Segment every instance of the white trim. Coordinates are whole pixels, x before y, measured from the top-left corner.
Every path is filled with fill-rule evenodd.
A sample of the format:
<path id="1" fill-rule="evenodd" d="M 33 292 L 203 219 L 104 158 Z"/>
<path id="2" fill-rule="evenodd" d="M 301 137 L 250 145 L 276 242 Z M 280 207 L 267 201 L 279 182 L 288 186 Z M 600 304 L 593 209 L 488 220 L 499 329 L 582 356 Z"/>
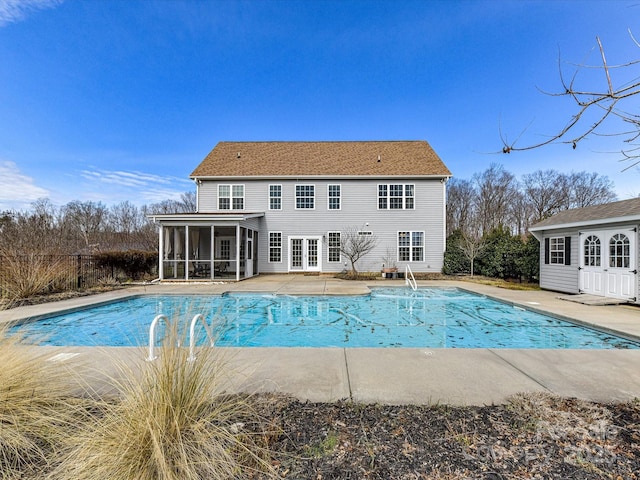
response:
<path id="1" fill-rule="evenodd" d="M 283 197 L 283 185 L 281 184 L 268 184 L 267 191 L 268 189 L 268 210 L 271 211 L 282 211 Z M 280 196 L 278 197 L 273 197 L 271 195 L 271 187 L 279 187 L 280 189 Z M 271 208 L 271 201 L 272 197 L 272 199 L 279 198 L 280 202 L 280 208 Z"/>
<path id="2" fill-rule="evenodd" d="M 265 212 L 258 212 L 256 213 L 214 213 L 202 214 L 198 213 L 180 214 L 162 214 L 148 215 L 147 218 L 149 218 L 154 222 L 207 222 L 207 226 L 212 221 L 234 222 L 243 221 L 254 218 L 265 217 Z"/>
<path id="3" fill-rule="evenodd" d="M 566 265 L 565 260 L 565 236 L 554 236 L 549 238 L 549 265 Z M 562 255 L 556 255 L 556 260 L 561 256 L 562 261 L 552 261 L 552 253 L 560 254 Z M 556 249 L 552 249 L 552 242 L 555 238 Z M 560 240 L 562 243 L 562 248 L 560 249 L 557 248 Z"/>
<path id="4" fill-rule="evenodd" d="M 339 259 L 336 261 L 331 260 L 330 249 L 331 248 L 330 241 L 330 235 L 333 234 L 337 234 L 339 235 L 340 243 L 342 240 L 340 231 L 328 231 L 327 234 L 327 263 L 334 264 L 342 263 L 342 252 L 339 250 L 338 253 Z M 334 248 L 338 248 L 338 250 L 340 246 L 339 242 L 338 247 L 332 247 Z"/>
<path id="5" fill-rule="evenodd" d="M 426 263 L 426 230 L 398 230 L 396 233 L 396 250 L 397 258 L 396 256 L 398 262 L 415 263 Z M 400 259 L 400 253 L 399 253 L 401 246 L 399 243 L 399 235 L 401 232 L 405 232 L 409 233 L 409 245 L 403 245 L 402 248 L 409 248 L 409 260 L 404 260 Z M 413 233 L 422 233 L 422 246 L 413 246 Z M 413 252 L 414 248 L 422 248 L 422 260 L 413 260 Z"/>
<path id="6" fill-rule="evenodd" d="M 245 196 L 246 189 L 244 184 L 233 184 L 219 183 L 217 186 L 217 206 L 218 210 L 223 211 L 233 211 L 244 210 L 246 205 Z M 229 187 L 229 197 L 221 197 L 220 192 L 221 187 Z M 229 202 L 229 208 L 224 208 L 224 209 L 220 207 L 220 200 L 224 198 L 228 198 Z M 242 198 L 242 208 L 234 208 L 233 204 L 235 199 L 239 199 L 237 198 Z M 242 196 L 235 196 L 233 191 L 235 187 L 242 187 Z"/>
<path id="7" fill-rule="evenodd" d="M 314 235 L 306 236 L 308 235 L 293 235 L 288 237 L 288 249 L 287 268 L 289 272 L 322 272 L 322 237 Z M 301 268 L 297 269 L 292 268 L 292 240 L 302 240 L 302 264 Z M 308 243 L 311 239 L 317 242 L 317 265 L 311 268 L 308 263 Z"/>
<path id="8" fill-rule="evenodd" d="M 396 179 L 400 182 L 402 179 L 417 180 L 423 179 L 430 180 L 447 180 L 454 175 L 447 175 L 438 174 L 428 175 L 413 175 L 409 174 L 393 175 L 326 175 L 269 175 L 255 176 L 251 175 L 233 176 L 190 176 L 189 178 L 193 180 L 212 181 L 233 181 L 242 180 L 246 181 L 247 179 L 256 180 L 273 180 L 282 181 L 283 179 L 290 180 L 299 180 L 303 179 L 316 180 L 334 180 L 338 178 L 341 180 L 366 179 L 370 180 L 377 179 L 383 180 Z"/>
<path id="9" fill-rule="evenodd" d="M 443 235 L 443 244 L 442 242 L 443 249 L 442 251 L 444 255 L 445 250 L 446 252 L 447 229 L 447 220 L 446 209 L 447 205 L 446 190 L 446 186 L 447 182 L 446 180 L 442 183 L 443 189 L 443 193 L 442 204 L 443 208 L 442 213 L 443 227 L 442 231 Z"/>
<path id="10" fill-rule="evenodd" d="M 301 210 L 312 211 L 316 209 L 316 185 L 314 184 L 298 183 L 294 185 L 294 210 Z M 313 208 L 302 207 L 298 208 L 298 194 L 297 187 L 313 187 Z M 299 198 L 303 199 L 311 198 L 311 197 L 305 196 Z"/>
<path id="11" fill-rule="evenodd" d="M 603 229 L 589 229 L 579 232 L 579 272 L 578 285 L 579 291 L 605 297 L 637 301 L 638 291 L 638 284 L 637 273 L 629 275 L 638 269 L 639 261 L 637 257 L 638 253 L 638 234 L 635 227 L 626 226 L 622 227 Z M 611 265 L 611 241 L 614 235 L 623 234 L 629 240 L 629 266 L 616 267 Z M 592 266 L 584 265 L 584 240 L 592 235 L 600 238 L 600 265 Z"/>
<path id="12" fill-rule="evenodd" d="M 330 211 L 338 211 L 342 210 L 342 185 L 338 183 L 331 183 L 327 184 L 327 210 Z M 336 185 L 339 189 L 339 195 L 336 197 L 331 197 L 330 192 L 330 187 L 335 187 Z M 335 209 L 336 208 L 331 208 L 330 203 L 330 202 L 332 198 L 338 198 L 339 208 Z"/>
<path id="13" fill-rule="evenodd" d="M 378 211 L 388 211 L 403 210 L 416 211 L 416 187 L 415 183 L 405 183 L 388 181 L 388 183 L 378 183 L 376 186 L 376 206 Z M 400 197 L 390 195 L 390 185 L 400 185 L 402 188 L 402 196 Z M 390 208 L 391 198 L 402 198 L 402 208 Z M 413 200 L 413 208 L 406 208 L 406 201 L 409 197 Z M 413 191 L 413 196 L 408 196 L 405 194 L 407 186 L 411 186 Z M 386 186 L 386 197 L 381 197 L 380 192 L 380 186 L 382 186 Z M 380 208 L 380 198 L 386 198 L 386 208 Z"/>
<path id="14" fill-rule="evenodd" d="M 634 216 L 617 217 L 595 220 L 588 220 L 569 223 L 555 224 L 546 226 L 534 227 L 529 228 L 529 232 L 538 232 L 550 230 L 574 228 L 579 227 L 589 227 L 597 225 L 602 225 L 616 223 L 640 222 L 640 215 L 632 215 Z M 613 229 L 617 227 L 609 227 Z"/>
<path id="15" fill-rule="evenodd" d="M 284 237 L 282 231 L 268 231 L 267 234 L 267 263 L 272 264 L 280 264 L 283 262 L 284 252 L 284 243 L 283 239 Z M 275 248 L 280 248 L 280 261 L 271 261 L 271 234 L 280 234 L 280 247 L 272 247 Z"/>

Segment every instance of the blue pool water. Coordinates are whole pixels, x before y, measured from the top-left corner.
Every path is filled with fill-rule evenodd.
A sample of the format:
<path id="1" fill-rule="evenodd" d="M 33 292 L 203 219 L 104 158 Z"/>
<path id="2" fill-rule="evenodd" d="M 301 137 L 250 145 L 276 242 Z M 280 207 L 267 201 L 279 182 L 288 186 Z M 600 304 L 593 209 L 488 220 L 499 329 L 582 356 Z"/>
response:
<path id="1" fill-rule="evenodd" d="M 412 290 L 405 288 L 380 288 L 365 296 L 295 296 L 260 294 L 227 294 L 220 296 L 141 296 L 21 325 L 17 328 L 25 337 L 26 342 L 51 345 L 128 346 L 148 344 L 149 326 L 155 315 L 164 314 L 171 318 L 178 318 L 187 323 L 198 313 L 204 314 L 208 323 L 213 325 L 217 345 L 252 347 L 393 347 L 464 348 L 637 349 L 640 344 L 618 337 L 509 305 L 455 288 L 435 288 Z M 204 342 L 206 336 L 204 328 L 198 325 L 199 344 Z M 161 323 L 156 335 L 159 339 L 163 335 Z"/>

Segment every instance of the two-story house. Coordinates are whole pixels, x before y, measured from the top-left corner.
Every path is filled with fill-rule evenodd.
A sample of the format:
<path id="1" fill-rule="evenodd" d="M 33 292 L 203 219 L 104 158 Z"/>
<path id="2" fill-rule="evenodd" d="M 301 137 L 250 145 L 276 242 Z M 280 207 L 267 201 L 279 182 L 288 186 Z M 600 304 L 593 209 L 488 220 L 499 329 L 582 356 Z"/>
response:
<path id="1" fill-rule="evenodd" d="M 191 280 L 242 279 L 261 273 L 313 272 L 339 272 L 350 266 L 339 248 L 346 234 L 375 236 L 378 245 L 357 262 L 359 271 L 380 271 L 383 263 L 394 264 L 401 269 L 408 263 L 414 272 L 438 272 L 442 269 L 445 246 L 445 184 L 452 174 L 426 141 L 344 141 L 340 142 L 220 142 L 191 174 L 197 188 L 197 211 L 193 213 L 153 215 L 153 220 L 160 224 L 160 278 Z"/>

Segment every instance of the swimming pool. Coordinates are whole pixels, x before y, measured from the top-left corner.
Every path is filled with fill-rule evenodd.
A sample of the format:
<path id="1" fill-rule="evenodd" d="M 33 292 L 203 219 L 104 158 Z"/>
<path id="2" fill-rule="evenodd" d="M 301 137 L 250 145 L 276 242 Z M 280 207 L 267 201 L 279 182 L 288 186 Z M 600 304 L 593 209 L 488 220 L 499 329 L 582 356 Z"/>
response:
<path id="1" fill-rule="evenodd" d="M 436 348 L 513 348 L 638 349 L 640 344 L 622 338 L 513 306 L 456 288 L 423 288 L 413 291 L 406 288 L 374 288 L 369 296 L 293 296 L 266 294 L 241 294 L 173 296 L 141 296 L 19 325 L 13 329 L 24 335 L 25 342 L 48 345 L 111 346 L 134 346 L 147 344 L 151 320 L 160 313 L 178 319 L 187 324 L 198 312 L 204 314 L 208 323 L 213 325 L 217 345 L 251 347 L 413 347 Z M 197 330 L 199 344 L 206 341 L 204 327 Z M 162 337 L 164 324 L 159 324 L 158 338 Z"/>

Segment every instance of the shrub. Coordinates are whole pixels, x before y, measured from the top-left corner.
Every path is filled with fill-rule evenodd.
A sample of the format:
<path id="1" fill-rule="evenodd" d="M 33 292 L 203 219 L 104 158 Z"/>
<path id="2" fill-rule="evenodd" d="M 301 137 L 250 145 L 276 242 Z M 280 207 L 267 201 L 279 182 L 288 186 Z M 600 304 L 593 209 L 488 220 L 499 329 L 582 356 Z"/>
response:
<path id="1" fill-rule="evenodd" d="M 519 274 L 523 276 L 528 282 L 539 282 L 540 256 L 540 242 L 530 234 L 524 240 L 520 254 L 516 260 L 516 264 Z"/>
<path id="2" fill-rule="evenodd" d="M 78 420 L 82 410 L 69 400 L 72 388 L 67 371 L 58 364 L 48 360 L 52 355 L 51 350 L 42 350 L 36 347 L 28 347 L 20 345 L 20 336 L 8 336 L 8 326 L 0 326 L 0 409 L 0 478 L 24 478 L 27 473 L 36 478 L 49 467 L 51 459 L 56 457 L 64 436 L 72 433 L 74 423 Z"/>
<path id="3" fill-rule="evenodd" d="M 465 255 L 461 247 L 462 233 L 460 230 L 456 230 L 446 238 L 446 248 L 444 256 L 443 273 L 449 275 L 461 273 L 470 273 L 470 261 Z"/>
<path id="4" fill-rule="evenodd" d="M 157 271 L 158 254 L 157 251 L 145 251 L 132 250 L 128 251 L 118 251 L 104 252 L 96 254 L 94 258 L 97 266 L 102 268 L 111 269 L 111 276 L 116 277 L 118 272 L 123 272 L 127 278 L 135 280 Z"/>
<path id="5" fill-rule="evenodd" d="M 251 471 L 262 470 L 269 475 L 271 468 L 266 452 L 248 426 L 255 418 L 245 398 L 221 395 L 222 363 L 211 348 L 201 349 L 195 362 L 188 362 L 188 349 L 175 346 L 179 337 L 174 330 L 169 333 L 169 339 L 160 350 L 159 358 L 153 362 L 142 361 L 142 355 L 134 367 L 121 369 L 121 377 L 113 380 L 119 391 L 118 401 L 106 404 L 102 417 L 86 425 L 74 440 L 56 473 L 57 478 L 82 479 L 206 479 L 248 478 Z"/>

